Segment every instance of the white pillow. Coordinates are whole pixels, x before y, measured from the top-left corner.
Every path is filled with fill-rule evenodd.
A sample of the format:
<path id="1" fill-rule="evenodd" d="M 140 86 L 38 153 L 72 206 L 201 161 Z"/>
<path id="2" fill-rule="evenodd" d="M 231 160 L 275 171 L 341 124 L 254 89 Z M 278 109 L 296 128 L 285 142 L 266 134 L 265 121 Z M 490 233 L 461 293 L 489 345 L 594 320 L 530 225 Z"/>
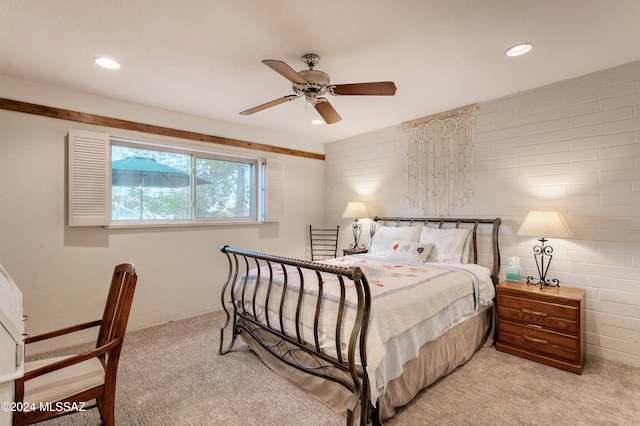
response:
<path id="1" fill-rule="evenodd" d="M 395 241 L 411 241 L 418 242 L 418 241 L 422 226 L 398 227 L 394 227 L 378 226 L 371 240 L 368 253 L 377 256 L 387 256 L 388 252 Z"/>
<path id="2" fill-rule="evenodd" d="M 423 243 L 411 241 L 395 241 L 392 246 L 387 256 L 390 259 L 404 260 L 423 263 L 426 262 L 434 246 L 434 243 Z"/>
<path id="3" fill-rule="evenodd" d="M 471 238 L 471 231 L 467 229 L 454 228 L 446 229 L 431 228 L 424 226 L 420 234 L 419 241 L 425 243 L 432 243 L 435 245 L 429 257 L 428 261 L 433 262 L 462 263 L 468 263 Z"/>

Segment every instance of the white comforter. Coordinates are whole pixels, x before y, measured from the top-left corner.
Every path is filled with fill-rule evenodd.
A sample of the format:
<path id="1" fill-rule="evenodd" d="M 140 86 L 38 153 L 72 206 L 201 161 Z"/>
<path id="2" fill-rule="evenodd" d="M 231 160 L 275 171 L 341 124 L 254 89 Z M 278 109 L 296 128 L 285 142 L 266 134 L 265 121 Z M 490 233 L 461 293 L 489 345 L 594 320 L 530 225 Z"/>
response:
<path id="1" fill-rule="evenodd" d="M 387 383 L 401 375 L 403 364 L 417 356 L 419 348 L 425 343 L 435 339 L 451 327 L 490 304 L 494 296 L 494 289 L 488 268 L 473 264 L 413 263 L 374 257 L 369 255 L 357 255 L 328 260 L 324 262 L 341 266 L 357 266 L 362 269 L 370 285 L 372 302 L 371 317 L 367 340 L 367 373 L 370 379 L 372 392 L 371 400 L 374 404 L 385 389 Z M 335 334 L 332 327 L 337 317 L 340 288 L 335 277 L 321 273 L 323 281 L 323 301 L 319 327 L 320 346 L 327 354 L 335 356 Z M 316 272 L 305 270 L 300 330 L 303 340 L 314 344 L 313 324 L 318 290 Z M 287 295 L 283 313 L 283 326 L 288 335 L 295 336 L 295 315 L 298 296 L 300 289 L 298 271 L 293 267 L 287 267 Z M 244 293 L 244 307 L 250 312 L 255 311 L 258 320 L 265 322 L 266 285 L 260 284 L 254 307 L 252 299 L 258 271 L 254 270 L 250 273 Z M 274 265 L 273 287 L 269 302 L 269 321 L 272 328 L 280 329 L 279 308 L 284 280 L 284 272 L 280 265 Z M 355 306 L 357 302 L 354 286 L 347 285 L 346 292 L 347 303 L 342 339 L 347 339 L 355 317 Z M 268 281 L 269 271 L 263 267 L 260 273 L 260 281 Z M 233 292 L 237 305 L 242 295 L 238 284 Z M 341 352 L 346 356 L 347 340 L 341 341 Z"/>

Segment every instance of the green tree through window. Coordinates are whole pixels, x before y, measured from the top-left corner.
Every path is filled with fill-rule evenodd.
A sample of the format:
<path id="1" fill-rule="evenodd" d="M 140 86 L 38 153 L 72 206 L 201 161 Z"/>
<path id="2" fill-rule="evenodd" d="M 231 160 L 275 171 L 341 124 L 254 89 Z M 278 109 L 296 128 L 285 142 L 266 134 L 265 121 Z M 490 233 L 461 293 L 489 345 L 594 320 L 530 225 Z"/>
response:
<path id="1" fill-rule="evenodd" d="M 256 213 L 253 201 L 255 197 L 254 188 L 254 168 L 252 164 L 222 160 L 203 158 L 196 158 L 197 177 L 212 184 L 198 184 L 196 194 L 196 218 L 244 217 L 251 217 Z"/>

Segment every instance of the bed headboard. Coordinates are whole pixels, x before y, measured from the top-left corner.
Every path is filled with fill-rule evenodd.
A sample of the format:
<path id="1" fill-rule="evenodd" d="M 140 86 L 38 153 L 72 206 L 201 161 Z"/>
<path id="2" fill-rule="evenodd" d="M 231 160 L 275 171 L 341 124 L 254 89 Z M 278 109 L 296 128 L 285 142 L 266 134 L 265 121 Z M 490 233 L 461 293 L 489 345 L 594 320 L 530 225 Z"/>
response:
<path id="1" fill-rule="evenodd" d="M 482 225 L 492 225 L 491 234 L 491 259 L 489 263 L 491 271 L 491 276 L 494 284 L 498 284 L 500 269 L 500 256 L 498 240 L 499 227 L 501 223 L 501 218 L 486 219 L 468 218 L 428 218 L 406 217 L 385 217 L 375 216 L 372 221 L 370 235 L 373 236 L 376 229 L 376 225 L 396 227 L 405 226 L 414 226 L 419 225 L 440 228 L 469 228 L 472 232 L 471 249 L 474 263 L 478 264 L 478 228 Z"/>

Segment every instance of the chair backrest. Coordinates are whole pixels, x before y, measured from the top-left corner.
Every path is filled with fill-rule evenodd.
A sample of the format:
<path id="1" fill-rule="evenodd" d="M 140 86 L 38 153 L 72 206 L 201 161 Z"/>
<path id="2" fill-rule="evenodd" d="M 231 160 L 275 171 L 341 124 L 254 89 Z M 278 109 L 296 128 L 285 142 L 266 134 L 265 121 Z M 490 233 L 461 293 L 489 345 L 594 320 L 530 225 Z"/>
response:
<path id="1" fill-rule="evenodd" d="M 338 257 L 337 256 L 337 249 L 339 230 L 339 226 L 332 228 L 314 228 L 311 224 L 309 227 L 310 235 L 311 257 L 311 261 Z"/>
<path id="2" fill-rule="evenodd" d="M 115 267 L 106 303 L 102 322 L 98 336 L 97 345 L 99 347 L 115 339 L 119 339 L 120 343 L 111 351 L 110 351 L 106 360 L 107 364 L 107 375 L 110 369 L 116 369 L 122 344 L 125 334 L 127 324 L 137 280 L 137 275 L 135 270 L 135 266 L 129 263 L 123 263 Z"/>

